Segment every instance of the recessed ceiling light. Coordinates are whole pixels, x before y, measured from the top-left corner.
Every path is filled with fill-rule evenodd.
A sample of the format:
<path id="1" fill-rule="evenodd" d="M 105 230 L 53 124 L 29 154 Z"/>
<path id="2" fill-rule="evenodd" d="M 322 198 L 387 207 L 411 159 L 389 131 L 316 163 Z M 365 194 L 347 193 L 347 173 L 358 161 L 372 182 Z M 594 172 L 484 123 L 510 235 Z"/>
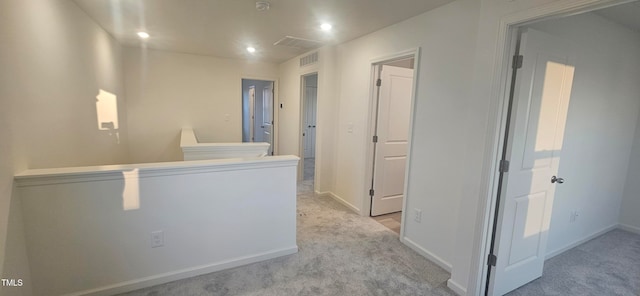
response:
<path id="1" fill-rule="evenodd" d="M 249 53 L 253 53 L 257 50 L 253 47 L 248 47 L 246 48 Z"/>
<path id="2" fill-rule="evenodd" d="M 259 11 L 266 11 L 270 9 L 270 3 L 266 1 L 257 1 L 256 4 L 256 9 Z"/>
<path id="3" fill-rule="evenodd" d="M 328 23 L 324 23 L 320 26 L 323 31 L 328 31 L 332 29 L 332 25 Z"/>
<path id="4" fill-rule="evenodd" d="M 146 32 L 140 31 L 142 32 L 138 32 L 137 34 L 140 38 L 145 39 L 149 38 L 151 36 Z"/>

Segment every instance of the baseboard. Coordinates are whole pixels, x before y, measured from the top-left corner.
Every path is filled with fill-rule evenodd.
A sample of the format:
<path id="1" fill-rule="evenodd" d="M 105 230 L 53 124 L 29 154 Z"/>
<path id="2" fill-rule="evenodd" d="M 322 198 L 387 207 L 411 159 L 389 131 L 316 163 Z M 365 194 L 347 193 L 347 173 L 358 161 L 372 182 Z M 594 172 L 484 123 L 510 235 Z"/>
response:
<path id="1" fill-rule="evenodd" d="M 563 253 L 580 245 L 586 242 L 602 235 L 606 233 L 619 227 L 619 225 L 615 224 L 617 225 L 612 225 L 594 233 L 590 235 L 566 246 L 548 253 L 545 257 L 545 261 L 552 258 Z"/>
<path id="2" fill-rule="evenodd" d="M 143 278 L 133 280 L 83 291 L 66 294 L 66 296 L 71 296 L 90 295 L 94 296 L 103 295 L 113 295 L 132 291 L 143 288 L 201 275 L 254 263 L 287 255 L 298 253 L 298 246 L 293 247 L 271 251 L 253 255 L 236 258 L 230 260 L 189 268 L 170 272 Z"/>
<path id="3" fill-rule="evenodd" d="M 360 215 L 360 211 L 361 212 L 359 208 L 346 201 L 334 193 L 332 192 L 325 192 L 327 193 L 322 193 L 331 197 L 335 200 L 337 201 L 351 210 Z"/>
<path id="4" fill-rule="evenodd" d="M 451 279 L 450 278 L 447 282 L 447 287 L 449 288 L 457 294 L 457 295 L 464 296 L 467 294 L 466 289 L 466 288 L 457 283 Z"/>
<path id="5" fill-rule="evenodd" d="M 640 234 L 640 228 L 626 224 L 619 224 L 618 227 L 620 229 L 634 233 L 639 234 Z"/>
<path id="6" fill-rule="evenodd" d="M 406 245 L 421 255 L 425 257 L 448 272 L 450 273 L 452 269 L 452 265 L 444 260 L 438 256 L 423 248 L 408 238 L 404 237 L 401 241 Z"/>

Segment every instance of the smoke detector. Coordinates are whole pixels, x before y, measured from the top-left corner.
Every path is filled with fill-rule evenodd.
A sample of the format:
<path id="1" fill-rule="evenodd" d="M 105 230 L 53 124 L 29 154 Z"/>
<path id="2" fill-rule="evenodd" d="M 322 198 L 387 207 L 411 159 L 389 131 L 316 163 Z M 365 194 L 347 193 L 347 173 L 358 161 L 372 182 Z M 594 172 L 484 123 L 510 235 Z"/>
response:
<path id="1" fill-rule="evenodd" d="M 257 1 L 256 4 L 256 9 L 259 11 L 265 11 L 269 10 L 270 6 L 270 3 L 266 1 Z"/>

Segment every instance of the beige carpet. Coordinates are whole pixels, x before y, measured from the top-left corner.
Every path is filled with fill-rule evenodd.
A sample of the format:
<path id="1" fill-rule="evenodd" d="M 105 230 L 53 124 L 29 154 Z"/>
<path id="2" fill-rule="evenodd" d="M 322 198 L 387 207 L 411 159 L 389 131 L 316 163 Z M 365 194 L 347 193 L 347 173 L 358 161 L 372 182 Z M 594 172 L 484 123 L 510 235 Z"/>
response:
<path id="1" fill-rule="evenodd" d="M 614 230 L 546 261 L 542 277 L 508 294 L 509 296 L 570 295 L 583 295 L 604 296 L 615 295 L 636 296 L 640 295 L 640 235 L 621 230 Z"/>

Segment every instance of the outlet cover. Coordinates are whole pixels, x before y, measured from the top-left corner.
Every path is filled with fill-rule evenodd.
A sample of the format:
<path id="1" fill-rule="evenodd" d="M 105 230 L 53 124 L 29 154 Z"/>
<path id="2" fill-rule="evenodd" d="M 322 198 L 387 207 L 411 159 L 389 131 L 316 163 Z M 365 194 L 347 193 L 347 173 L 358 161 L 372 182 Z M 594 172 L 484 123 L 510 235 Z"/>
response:
<path id="1" fill-rule="evenodd" d="M 160 247 L 164 246 L 164 232 L 160 230 L 161 231 L 153 231 L 151 234 L 151 247 L 154 248 Z"/>
<path id="2" fill-rule="evenodd" d="M 414 220 L 419 223 L 421 222 L 422 212 L 422 210 L 420 209 L 414 209 Z"/>

